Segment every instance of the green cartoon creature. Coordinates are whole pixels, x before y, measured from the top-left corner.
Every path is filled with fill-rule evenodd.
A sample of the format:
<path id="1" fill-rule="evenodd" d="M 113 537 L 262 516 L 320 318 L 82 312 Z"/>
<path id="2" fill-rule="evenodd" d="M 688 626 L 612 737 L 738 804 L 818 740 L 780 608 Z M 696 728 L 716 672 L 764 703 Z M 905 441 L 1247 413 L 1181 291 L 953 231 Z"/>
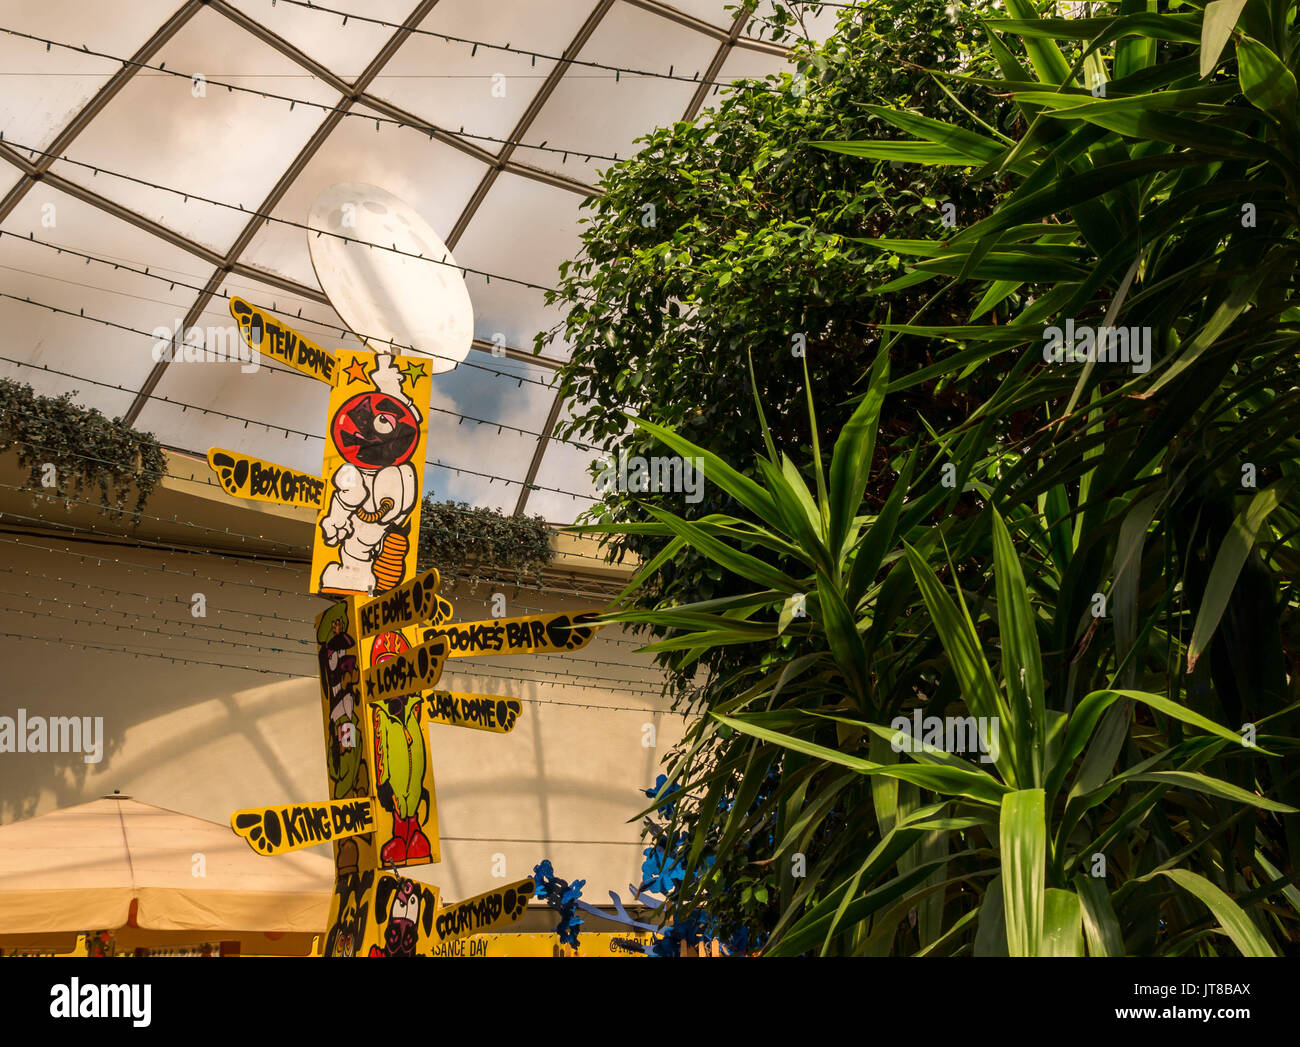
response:
<path id="1" fill-rule="evenodd" d="M 380 859 L 383 864 L 423 864 L 432 860 L 430 841 L 421 829 L 420 803 L 431 804 L 431 797 L 425 783 L 427 756 L 421 713 L 423 702 L 418 696 L 406 696 L 373 703 L 376 791 L 381 806 L 393 815 L 393 835 L 381 848 Z M 376 665 L 410 648 L 400 633 L 384 633 L 376 637 L 371 653 L 371 664 Z"/>

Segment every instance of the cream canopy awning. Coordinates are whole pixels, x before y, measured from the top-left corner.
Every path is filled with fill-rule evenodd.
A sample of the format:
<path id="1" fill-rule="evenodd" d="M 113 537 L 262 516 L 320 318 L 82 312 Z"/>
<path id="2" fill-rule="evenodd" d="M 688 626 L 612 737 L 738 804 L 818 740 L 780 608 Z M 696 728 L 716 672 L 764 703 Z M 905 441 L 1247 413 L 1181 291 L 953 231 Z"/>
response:
<path id="1" fill-rule="evenodd" d="M 120 949 L 239 940 L 242 953 L 307 953 L 326 925 L 334 876 L 333 861 L 311 853 L 295 853 L 270 858 L 257 855 L 229 827 L 115 795 L 0 827 L 0 947 L 58 947 L 82 932 L 113 931 Z"/>

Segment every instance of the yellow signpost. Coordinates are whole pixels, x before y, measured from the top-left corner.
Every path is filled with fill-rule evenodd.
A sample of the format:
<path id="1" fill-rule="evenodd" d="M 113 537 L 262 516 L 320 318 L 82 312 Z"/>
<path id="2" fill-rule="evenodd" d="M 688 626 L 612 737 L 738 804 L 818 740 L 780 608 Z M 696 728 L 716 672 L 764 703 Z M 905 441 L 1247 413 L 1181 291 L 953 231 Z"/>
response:
<path id="1" fill-rule="evenodd" d="M 520 700 L 501 696 L 434 690 L 422 696 L 426 704 L 430 722 L 500 733 L 507 733 L 513 730 L 522 707 Z"/>
<path id="2" fill-rule="evenodd" d="M 599 611 L 452 623 L 452 604 L 440 595 L 438 571 L 415 572 L 431 381 L 429 360 L 363 351 L 327 351 L 265 312 L 235 297 L 230 306 L 249 345 L 330 386 L 322 479 L 220 448 L 210 449 L 208 462 L 227 491 L 236 497 L 318 509 L 309 591 L 341 597 L 320 614 L 315 623 L 329 798 L 321 802 L 252 808 L 232 813 L 231 828 L 259 854 L 276 855 L 327 841 L 333 844 L 337 877 L 322 952 L 326 956 L 446 955 L 451 943 L 506 926 L 521 917 L 534 890 L 533 880 L 521 880 L 444 907 L 436 888 L 402 876 L 398 869 L 440 861 L 437 809 L 425 731 L 427 722 L 503 734 L 512 731 L 523 708 L 518 698 L 436 690 L 447 659 L 475 654 L 526 654 L 577 650 L 591 641 Z"/>
<path id="3" fill-rule="evenodd" d="M 425 630 L 424 640 L 446 637 L 449 644 L 448 658 L 477 656 L 552 653 L 564 653 L 584 648 L 593 637 L 599 611 L 574 615 L 562 613 L 513 617 L 472 622 L 448 623 Z"/>
<path id="4" fill-rule="evenodd" d="M 231 296 L 230 308 L 245 342 L 259 353 L 330 385 L 335 384 L 336 359 L 335 354 L 325 349 L 281 322 L 272 315 L 240 298 Z"/>
<path id="5" fill-rule="evenodd" d="M 375 827 L 373 800 L 368 797 L 327 801 L 322 803 L 290 804 L 236 811 L 230 818 L 235 831 L 261 853 L 275 855 L 372 831 Z"/>
<path id="6" fill-rule="evenodd" d="M 319 477 L 260 459 L 219 448 L 211 448 L 208 453 L 207 459 L 209 466 L 217 476 L 224 490 L 233 497 L 279 504 L 321 509 L 325 484 Z"/>

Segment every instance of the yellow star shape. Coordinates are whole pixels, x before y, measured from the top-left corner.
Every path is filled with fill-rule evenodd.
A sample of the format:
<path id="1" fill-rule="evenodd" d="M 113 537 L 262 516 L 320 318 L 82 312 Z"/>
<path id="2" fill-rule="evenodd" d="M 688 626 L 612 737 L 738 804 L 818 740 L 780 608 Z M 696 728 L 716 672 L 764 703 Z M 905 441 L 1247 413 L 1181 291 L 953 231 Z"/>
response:
<path id="1" fill-rule="evenodd" d="M 355 381 L 365 382 L 368 380 L 363 360 L 359 358 L 355 358 L 351 364 L 344 370 L 348 378 L 348 385 Z"/>

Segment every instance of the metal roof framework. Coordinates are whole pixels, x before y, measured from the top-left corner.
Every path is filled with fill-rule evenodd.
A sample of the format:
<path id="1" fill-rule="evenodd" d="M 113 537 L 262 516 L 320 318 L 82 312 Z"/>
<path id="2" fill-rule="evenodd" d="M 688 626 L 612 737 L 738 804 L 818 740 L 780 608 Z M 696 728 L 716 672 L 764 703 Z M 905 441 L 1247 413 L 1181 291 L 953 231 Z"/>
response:
<path id="1" fill-rule="evenodd" d="M 422 208 L 459 261 L 501 278 L 468 284 L 477 315 L 472 370 L 460 368 L 434 383 L 445 416 L 461 411 L 461 422 L 430 433 L 444 450 L 431 481 L 439 494 L 568 523 L 588 502 L 590 452 L 560 442 L 553 433 L 566 405 L 545 384 L 563 359 L 526 349 L 532 335 L 560 317 L 531 285 L 551 285 L 557 260 L 577 255 L 578 207 L 596 192 L 602 156 L 630 154 L 633 139 L 670 120 L 695 118 L 718 82 L 788 69 L 786 48 L 754 37 L 754 10 L 728 8 L 727 0 L 550 0 L 546 3 L 419 0 L 371 0 L 350 19 L 285 0 L 194 0 L 134 2 L 130 15 L 52 0 L 21 0 L 1 23 L 0 86 L 0 231 L 0 319 L 9 332 L 0 371 L 52 395 L 75 389 L 78 399 L 200 454 L 216 443 L 316 471 L 321 445 L 288 438 L 289 430 L 323 433 L 321 406 L 286 376 L 202 368 L 150 358 L 140 330 L 210 325 L 234 292 L 275 310 L 323 345 L 351 340 L 304 260 L 303 202 L 334 180 L 376 181 L 400 194 L 415 185 L 436 214 Z M 537 85 L 504 111 L 481 88 L 504 61 L 509 81 L 536 79 Z M 187 86 L 205 75 L 195 64 L 213 69 L 207 89 L 232 109 L 186 108 Z M 229 147 L 241 141 L 288 159 L 264 172 Z M 355 116 L 389 123 L 369 147 L 357 137 Z M 165 129 L 157 148 L 139 146 L 150 119 Z M 340 63 L 370 53 L 357 75 L 339 73 Z M 457 473 L 459 464 L 483 474 L 486 461 L 495 480 Z M 824 12 L 813 29 L 828 34 L 835 18 Z M 439 32 L 481 43 L 466 45 L 433 38 Z M 188 142 L 197 159 L 191 167 L 177 144 Z M 249 418 L 269 421 L 265 433 L 249 430 Z M 74 220 L 44 221 L 71 208 Z M 142 20 L 151 13 L 164 15 L 153 29 Z M 230 201 L 219 214 L 205 199 Z"/>

